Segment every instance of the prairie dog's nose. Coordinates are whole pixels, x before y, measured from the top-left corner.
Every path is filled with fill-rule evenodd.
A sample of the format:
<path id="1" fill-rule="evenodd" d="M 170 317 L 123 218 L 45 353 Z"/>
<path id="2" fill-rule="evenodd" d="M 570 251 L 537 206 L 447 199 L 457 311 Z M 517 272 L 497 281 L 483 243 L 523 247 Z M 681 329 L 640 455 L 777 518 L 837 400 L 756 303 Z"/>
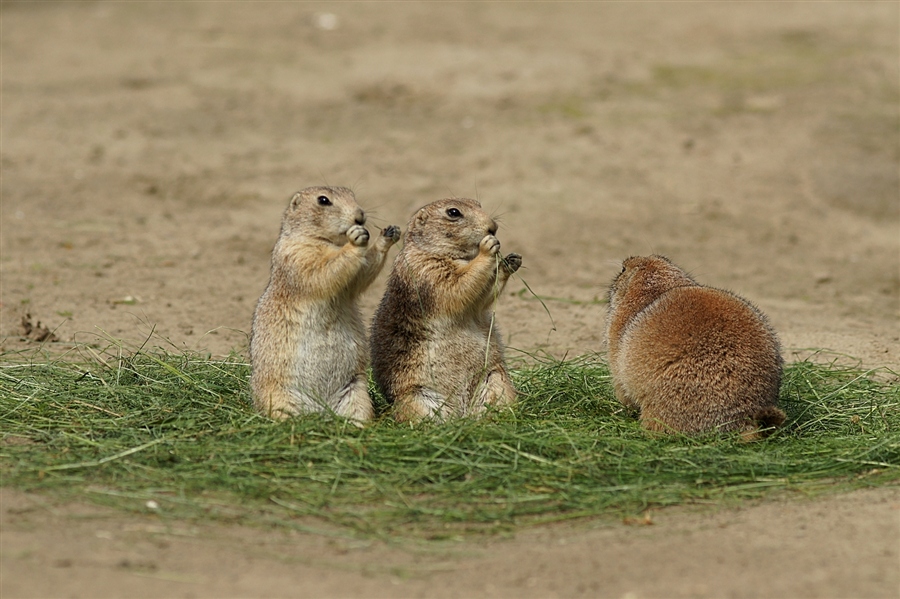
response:
<path id="1" fill-rule="evenodd" d="M 490 222 L 488 229 L 488 233 L 491 235 L 495 235 L 498 229 L 498 226 L 496 222 L 492 219 Z"/>
<path id="2" fill-rule="evenodd" d="M 364 212 L 361 208 L 357 208 L 355 216 L 355 223 L 359 225 L 364 225 L 366 221 L 366 217 Z"/>

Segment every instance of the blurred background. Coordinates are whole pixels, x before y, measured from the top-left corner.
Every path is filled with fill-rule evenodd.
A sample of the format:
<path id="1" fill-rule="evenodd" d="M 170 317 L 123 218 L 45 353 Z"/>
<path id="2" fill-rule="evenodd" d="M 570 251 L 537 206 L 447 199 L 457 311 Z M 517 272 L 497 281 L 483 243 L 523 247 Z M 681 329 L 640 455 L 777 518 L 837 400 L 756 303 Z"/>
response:
<path id="1" fill-rule="evenodd" d="M 705 283 L 744 294 L 769 313 L 789 352 L 825 347 L 877 363 L 900 364 L 900 83 L 899 4 L 871 2 L 787 3 L 310 3 L 4 2 L 0 8 L 2 79 L 0 125 L 0 333 L 4 350 L 35 347 L 43 329 L 50 347 L 65 349 L 74 341 L 102 343 L 103 334 L 138 344 L 154 330 L 154 343 L 220 354 L 245 352 L 252 310 L 268 279 L 269 255 L 291 192 L 318 183 L 351 186 L 374 227 L 405 223 L 415 208 L 445 196 L 475 197 L 500 220 L 503 251 L 523 253 L 525 265 L 499 305 L 499 323 L 511 348 L 560 356 L 602 350 L 605 289 L 620 260 L 632 254 L 664 253 Z M 367 318 L 379 300 L 383 277 L 362 301 Z"/>

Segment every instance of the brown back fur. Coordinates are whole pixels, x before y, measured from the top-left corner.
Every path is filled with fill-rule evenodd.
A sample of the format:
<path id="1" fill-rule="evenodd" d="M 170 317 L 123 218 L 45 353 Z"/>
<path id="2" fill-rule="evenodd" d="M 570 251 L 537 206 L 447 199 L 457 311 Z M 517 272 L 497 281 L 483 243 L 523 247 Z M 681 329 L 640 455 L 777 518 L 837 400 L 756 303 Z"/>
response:
<path id="1" fill-rule="evenodd" d="M 701 285 L 663 256 L 629 257 L 610 287 L 607 332 L 610 368 L 617 397 L 624 404 L 639 409 L 643 426 L 649 430 L 692 434 L 714 431 L 741 431 L 747 439 L 755 438 L 760 428 L 781 425 L 785 414 L 776 407 L 782 371 L 779 341 L 764 315 L 747 301 L 729 292 Z"/>

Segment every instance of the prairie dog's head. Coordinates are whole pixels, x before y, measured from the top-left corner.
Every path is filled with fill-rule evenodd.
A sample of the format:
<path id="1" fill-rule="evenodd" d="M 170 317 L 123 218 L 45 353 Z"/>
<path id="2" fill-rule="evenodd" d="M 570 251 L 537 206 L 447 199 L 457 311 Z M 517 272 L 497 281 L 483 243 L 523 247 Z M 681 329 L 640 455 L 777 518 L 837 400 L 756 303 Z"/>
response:
<path id="1" fill-rule="evenodd" d="M 343 187 L 334 187 L 318 186 L 304 189 L 293 194 L 282 220 L 281 237 L 289 237 L 297 235 L 325 239 L 337 245 L 342 245 L 347 242 L 347 230 L 356 225 L 364 225 L 366 221 L 365 214 L 356 201 L 354 193 L 350 189 Z"/>
<path id="2" fill-rule="evenodd" d="M 614 278 L 609 290 L 609 311 L 625 310 L 633 314 L 651 303 L 665 292 L 674 288 L 698 284 L 689 275 L 661 254 L 643 257 L 639 256 L 627 258 L 623 263 L 621 272 Z"/>
<path id="3" fill-rule="evenodd" d="M 495 235 L 498 228 L 496 221 L 483 210 L 479 202 L 464 198 L 448 198 L 433 202 L 422 207 L 412 216 L 407 227 L 405 244 L 425 253 L 449 256 L 455 259 L 473 259 L 478 255 L 480 242 L 488 235 Z"/>

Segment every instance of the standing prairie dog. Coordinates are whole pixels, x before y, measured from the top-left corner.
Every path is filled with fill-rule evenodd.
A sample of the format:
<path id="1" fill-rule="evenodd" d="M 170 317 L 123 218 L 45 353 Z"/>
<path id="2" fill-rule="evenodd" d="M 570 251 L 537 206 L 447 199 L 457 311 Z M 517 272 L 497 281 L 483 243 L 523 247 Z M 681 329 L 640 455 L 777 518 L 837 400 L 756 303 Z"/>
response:
<path id="1" fill-rule="evenodd" d="M 418 210 L 409 221 L 403 248 L 394 261 L 385 292 L 374 318 L 371 331 L 372 369 L 375 382 L 393 405 L 394 417 L 401 422 L 431 418 L 443 420 L 456 416 L 479 415 L 488 407 L 513 404 L 515 391 L 505 366 L 503 350 L 492 307 L 508 279 L 521 265 L 521 256 L 515 253 L 501 258 L 496 223 L 474 199 L 450 198 L 431 203 Z"/>
<path id="2" fill-rule="evenodd" d="M 624 261 L 622 270 L 610 286 L 607 325 L 609 365 L 617 398 L 625 405 L 639 409 L 642 426 L 648 430 L 694 434 L 715 431 L 739 431 L 747 441 L 759 437 L 761 427 L 781 426 L 786 416 L 776 407 L 782 372 L 782 360 L 777 336 L 761 312 L 747 301 L 729 292 L 701 285 L 665 257 L 655 255 L 648 257 L 632 257 Z"/>
<path id="3" fill-rule="evenodd" d="M 371 283 L 383 266 L 388 250 L 400 237 L 399 227 L 389 225 L 372 244 L 364 226 L 366 218 L 352 191 L 343 187 L 310 187 L 294 194 L 283 216 L 280 234 L 272 253 L 270 280 L 256 307 L 250 341 L 251 387 L 255 408 L 271 417 L 278 418 L 309 412 L 332 412 L 360 423 L 373 418 L 373 407 L 367 388 L 368 350 L 365 331 L 356 299 Z"/>

